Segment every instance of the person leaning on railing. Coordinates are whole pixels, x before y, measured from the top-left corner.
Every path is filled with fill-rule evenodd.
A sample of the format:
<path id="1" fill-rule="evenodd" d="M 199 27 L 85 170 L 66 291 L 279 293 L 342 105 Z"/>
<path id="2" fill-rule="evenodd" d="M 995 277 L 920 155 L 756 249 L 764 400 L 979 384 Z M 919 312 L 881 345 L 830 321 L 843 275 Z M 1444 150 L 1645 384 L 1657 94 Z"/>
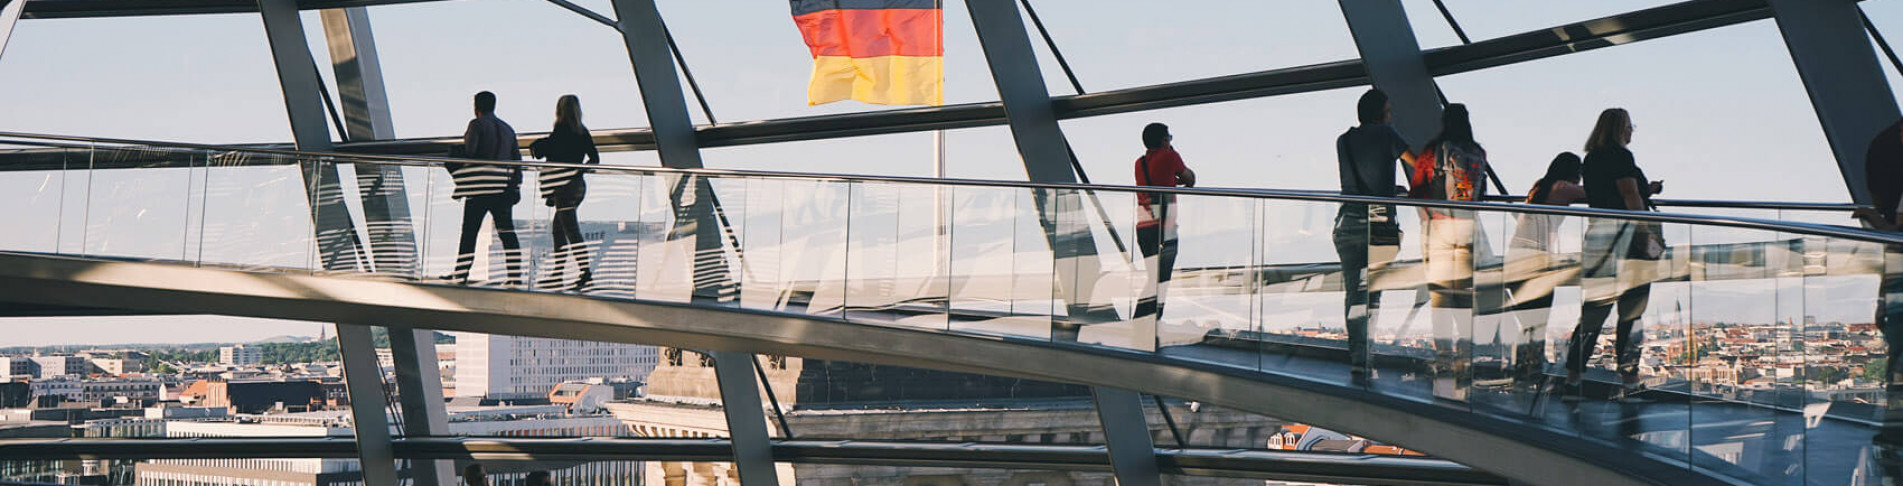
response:
<path id="1" fill-rule="evenodd" d="M 1554 290 L 1564 280 L 1565 274 L 1556 268 L 1552 244 L 1565 217 L 1561 215 L 1528 213 L 1519 215 L 1514 234 L 1508 245 L 1505 267 L 1509 282 L 1509 302 L 1506 308 L 1521 326 L 1522 339 L 1513 356 L 1514 378 L 1524 383 L 1535 384 L 1543 382 L 1546 364 L 1546 328 L 1554 298 Z M 1585 200 L 1587 196 L 1580 183 L 1582 158 L 1572 152 L 1562 152 L 1550 162 L 1546 174 L 1528 190 L 1525 204 L 1565 206 Z"/>
<path id="2" fill-rule="evenodd" d="M 1615 349 L 1617 368 L 1623 386 L 1614 397 L 1623 402 L 1643 402 L 1638 393 L 1644 390 L 1637 370 L 1641 359 L 1643 334 L 1638 324 L 1649 302 L 1651 280 L 1655 277 L 1657 260 L 1663 256 L 1664 242 L 1657 222 L 1636 222 L 1619 218 L 1590 218 L 1582 247 L 1581 276 L 1582 306 L 1580 320 L 1572 335 L 1566 361 L 1566 387 L 1563 401 L 1581 400 L 1581 382 L 1587 362 L 1594 352 L 1605 321 L 1617 306 Z M 1582 172 L 1588 203 L 1592 208 L 1643 211 L 1652 207 L 1650 197 L 1662 191 L 1662 181 L 1648 181 L 1628 147 L 1636 128 L 1627 111 L 1619 107 L 1602 111 L 1587 142 Z"/>
<path id="3" fill-rule="evenodd" d="M 1348 349 L 1351 378 L 1360 383 L 1376 377 L 1370 362 L 1369 323 L 1379 306 L 1379 299 L 1371 297 L 1367 282 L 1389 267 L 1399 251 L 1402 232 L 1395 218 L 1395 205 L 1344 203 L 1339 206 L 1332 237 L 1341 264 L 1344 320 L 1348 336 Z M 1392 124 L 1392 109 L 1387 95 L 1379 89 L 1370 89 L 1357 101 L 1358 126 L 1350 128 L 1336 139 L 1341 190 L 1344 195 L 1391 197 L 1401 192 L 1395 184 L 1396 162 L 1410 172 L 1416 155 Z"/>
<path id="4" fill-rule="evenodd" d="M 1903 249 L 1893 245 L 1885 245 L 1876 309 L 1873 322 L 1885 341 L 1886 353 L 1884 374 L 1885 404 L 1880 430 L 1873 438 L 1875 462 L 1889 478 L 1903 478 L 1903 359 L 1903 328 L 1892 328 L 1903 325 Z M 1898 214 L 1899 205 L 1903 202 L 1903 120 L 1899 120 L 1874 138 L 1866 152 L 1865 183 L 1875 208 L 1860 208 L 1853 214 L 1870 228 L 1894 233 L 1903 228 L 1903 217 Z"/>
<path id="5" fill-rule="evenodd" d="M 1424 260 L 1430 299 L 1430 317 L 1434 327 L 1433 343 L 1435 354 L 1433 392 L 1437 397 L 1464 401 L 1471 380 L 1469 362 L 1473 341 L 1460 331 L 1472 329 L 1475 298 L 1473 274 L 1477 242 L 1486 241 L 1476 237 L 1477 228 L 1471 210 L 1427 208 L 1425 212 Z M 1453 201 L 1477 201 L 1484 198 L 1486 188 L 1483 178 L 1488 166 L 1486 151 L 1475 139 L 1468 111 L 1464 104 L 1448 104 L 1442 111 L 1441 133 L 1428 143 L 1413 165 L 1410 198 Z"/>

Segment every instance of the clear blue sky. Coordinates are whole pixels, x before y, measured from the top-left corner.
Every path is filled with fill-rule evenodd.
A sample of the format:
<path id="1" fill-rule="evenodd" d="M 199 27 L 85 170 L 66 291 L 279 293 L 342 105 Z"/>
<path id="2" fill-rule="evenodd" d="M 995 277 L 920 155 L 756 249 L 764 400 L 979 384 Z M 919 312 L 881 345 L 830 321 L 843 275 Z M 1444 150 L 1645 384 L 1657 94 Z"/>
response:
<path id="1" fill-rule="evenodd" d="M 1577 150 L 1600 108 L 1628 107 L 1639 129 L 1632 147 L 1651 176 L 1668 181 L 1668 197 L 1845 201 L 1843 184 L 1774 23 L 1764 21 L 1439 79 L 1450 99 L 1471 105 L 1479 139 L 1512 189 L 1520 191 L 1558 150 Z M 290 137 L 261 25 L 254 14 L 106 19 L 21 21 L 0 65 L 0 130 L 204 142 L 287 141 Z M 539 0 L 459 0 L 371 8 L 399 137 L 459 135 L 473 91 L 492 90 L 501 96 L 499 114 L 523 131 L 546 129 L 559 94 L 580 94 L 591 128 L 646 126 L 624 47 L 610 29 Z M 1098 91 L 1354 58 L 1356 51 L 1335 1 L 1208 0 L 1178 9 L 1138 0 L 1047 0 L 1034 2 L 1086 89 Z M 1151 120 L 1172 124 L 1180 151 L 1208 186 L 1334 189 L 1333 136 L 1352 124 L 1359 88 L 1064 121 L 1064 128 L 1094 181 L 1127 185 L 1140 127 Z M 808 108 L 803 101 L 810 60 L 783 2 L 661 0 L 664 13 L 717 116 L 725 122 L 882 109 L 850 102 Z M 712 167 L 908 175 L 930 174 L 932 137 L 923 133 L 714 149 L 704 155 Z M 1590 2 L 1446 1 L 1471 37 L 1485 39 L 1671 2 L 1660 0 L 1601 0 Z M 947 102 L 956 103 L 997 99 L 962 2 L 947 1 Z M 1003 126 L 950 132 L 948 165 L 954 177 L 1022 179 L 1022 171 Z M 1424 48 L 1459 43 L 1428 0 L 1403 0 Z M 10 331 L 0 335 L 0 346 L 68 339 L 120 340 L 115 332 L 80 332 L 79 324 L 63 322 L 57 338 Z M 1862 5 L 1894 41 L 1903 42 L 1903 0 L 1868 0 Z M 184 341 L 213 340 L 223 327 L 192 324 L 166 335 Z M 1055 95 L 1072 91 L 1055 64 L 1043 53 L 1047 84 Z M 313 12 L 305 21 L 319 65 L 329 65 Z M 623 154 L 609 162 L 653 164 L 652 154 Z M 315 334 L 313 326 L 279 324 L 285 334 Z M 581 4 L 612 16 L 607 0 L 580 0 Z M 7 180 L 4 188 L 32 182 Z"/>

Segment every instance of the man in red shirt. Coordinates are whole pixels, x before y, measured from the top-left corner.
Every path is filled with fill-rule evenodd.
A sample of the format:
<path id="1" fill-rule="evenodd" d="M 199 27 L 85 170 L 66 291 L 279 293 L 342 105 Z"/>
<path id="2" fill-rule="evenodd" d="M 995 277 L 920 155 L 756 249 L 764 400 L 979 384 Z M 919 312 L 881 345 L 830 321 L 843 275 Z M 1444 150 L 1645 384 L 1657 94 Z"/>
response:
<path id="1" fill-rule="evenodd" d="M 1165 193 L 1138 193 L 1137 245 L 1145 258 L 1145 267 L 1150 270 L 1150 282 L 1155 282 L 1155 287 L 1143 293 L 1133 313 L 1132 320 L 1153 316 L 1160 321 L 1164 288 L 1171 277 L 1177 252 L 1174 195 Z M 1135 183 L 1141 186 L 1170 187 L 1194 187 L 1196 174 L 1186 166 L 1171 144 L 1172 137 L 1166 125 L 1152 122 L 1142 130 L 1142 140 L 1148 151 L 1135 161 Z"/>

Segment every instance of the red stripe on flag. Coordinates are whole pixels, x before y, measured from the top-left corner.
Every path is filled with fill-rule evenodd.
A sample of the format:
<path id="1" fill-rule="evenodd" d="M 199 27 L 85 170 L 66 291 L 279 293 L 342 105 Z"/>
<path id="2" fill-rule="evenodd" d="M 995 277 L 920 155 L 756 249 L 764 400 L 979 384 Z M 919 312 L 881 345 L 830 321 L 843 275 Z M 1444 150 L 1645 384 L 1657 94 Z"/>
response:
<path id="1" fill-rule="evenodd" d="M 941 9 L 836 9 L 815 12 L 794 17 L 800 31 L 815 58 L 822 56 L 842 56 L 856 58 L 891 56 L 911 56 L 934 57 L 943 55 Z"/>

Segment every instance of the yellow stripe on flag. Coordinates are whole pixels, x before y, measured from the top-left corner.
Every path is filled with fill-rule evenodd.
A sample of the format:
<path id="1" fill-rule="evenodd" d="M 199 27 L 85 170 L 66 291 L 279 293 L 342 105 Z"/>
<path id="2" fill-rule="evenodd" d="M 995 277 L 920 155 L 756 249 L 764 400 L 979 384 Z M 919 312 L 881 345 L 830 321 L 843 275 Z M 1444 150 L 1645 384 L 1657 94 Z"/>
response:
<path id="1" fill-rule="evenodd" d="M 819 56 L 814 59 L 814 70 L 809 87 L 809 105 L 817 105 L 850 99 L 872 104 L 899 105 L 943 105 L 943 57 L 885 56 L 862 58 L 853 58 L 842 56 Z"/>

